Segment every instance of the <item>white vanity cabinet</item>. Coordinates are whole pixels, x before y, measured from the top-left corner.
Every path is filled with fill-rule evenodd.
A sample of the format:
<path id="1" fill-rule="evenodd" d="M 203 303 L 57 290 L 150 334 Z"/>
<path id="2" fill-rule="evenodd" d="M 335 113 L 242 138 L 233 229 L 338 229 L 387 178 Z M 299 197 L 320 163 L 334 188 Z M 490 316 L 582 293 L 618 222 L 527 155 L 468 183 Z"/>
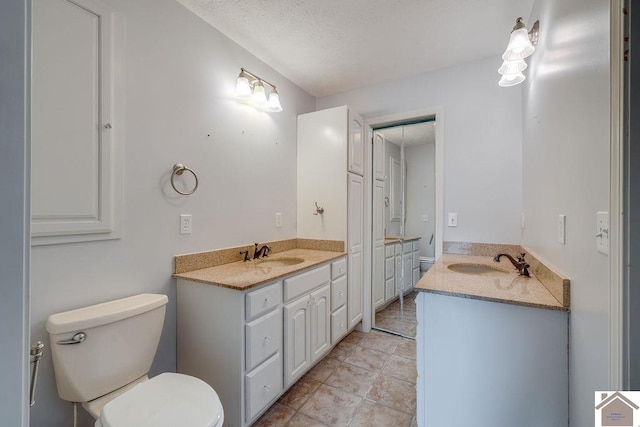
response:
<path id="1" fill-rule="evenodd" d="M 200 378 L 212 386 L 220 397 L 225 413 L 225 426 L 248 426 L 254 421 L 298 379 L 323 357 L 348 332 L 347 313 L 348 298 L 347 287 L 347 264 L 345 256 L 325 264 L 274 282 L 254 287 L 244 291 L 182 279 L 177 280 L 177 371 Z"/>
<path id="2" fill-rule="evenodd" d="M 284 378 L 285 386 L 290 386 L 331 348 L 331 303 L 330 266 L 326 265 L 284 280 L 285 301 L 284 312 Z"/>

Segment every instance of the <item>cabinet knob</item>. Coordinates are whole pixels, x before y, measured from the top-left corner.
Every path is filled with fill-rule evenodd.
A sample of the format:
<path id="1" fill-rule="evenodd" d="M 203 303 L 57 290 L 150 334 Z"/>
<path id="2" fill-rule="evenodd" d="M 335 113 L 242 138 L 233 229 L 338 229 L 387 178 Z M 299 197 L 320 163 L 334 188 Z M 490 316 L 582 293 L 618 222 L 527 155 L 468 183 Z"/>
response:
<path id="1" fill-rule="evenodd" d="M 343 296 L 343 292 L 339 292 L 338 294 L 340 298 L 341 297 Z"/>
<path id="2" fill-rule="evenodd" d="M 344 327 L 344 323 L 340 323 L 340 327 L 343 328 Z"/>
<path id="3" fill-rule="evenodd" d="M 264 385 L 264 387 L 263 387 L 266 392 L 270 392 L 271 391 L 271 387 L 268 385 Z"/>
<path id="4" fill-rule="evenodd" d="M 272 337 L 268 336 L 266 336 L 265 335 L 264 340 L 268 343 L 272 341 Z"/>
<path id="5" fill-rule="evenodd" d="M 264 300 L 265 303 L 268 303 L 270 301 L 271 297 L 269 296 L 267 296 Z"/>

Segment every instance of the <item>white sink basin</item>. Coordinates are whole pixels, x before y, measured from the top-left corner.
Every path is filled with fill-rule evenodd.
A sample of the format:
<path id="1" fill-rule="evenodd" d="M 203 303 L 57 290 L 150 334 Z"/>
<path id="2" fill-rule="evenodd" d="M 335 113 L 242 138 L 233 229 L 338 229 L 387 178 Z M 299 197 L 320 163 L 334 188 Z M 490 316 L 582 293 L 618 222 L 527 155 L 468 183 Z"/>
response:
<path id="1" fill-rule="evenodd" d="M 471 275 L 478 276 L 500 277 L 509 274 L 509 273 L 498 268 L 495 268 L 484 264 L 462 263 L 457 263 L 446 266 L 448 269 L 454 272 Z"/>
<path id="2" fill-rule="evenodd" d="M 256 261 L 256 265 L 260 267 L 282 267 L 296 265 L 305 261 L 301 258 L 292 257 L 288 258 L 265 259 Z"/>

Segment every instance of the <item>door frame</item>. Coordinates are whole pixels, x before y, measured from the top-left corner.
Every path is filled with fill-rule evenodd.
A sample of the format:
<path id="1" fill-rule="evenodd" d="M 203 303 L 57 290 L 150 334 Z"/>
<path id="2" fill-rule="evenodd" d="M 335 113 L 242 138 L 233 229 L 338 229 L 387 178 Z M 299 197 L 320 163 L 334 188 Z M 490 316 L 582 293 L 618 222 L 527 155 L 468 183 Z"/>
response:
<path id="1" fill-rule="evenodd" d="M 435 117 L 435 230 L 436 234 L 435 243 L 435 255 L 436 259 L 442 255 L 444 223 L 444 130 L 445 122 L 444 107 L 440 105 L 421 109 L 374 117 L 364 119 L 366 140 L 365 148 L 364 195 L 364 222 L 365 229 L 364 254 L 364 308 L 362 324 L 362 330 L 366 332 L 370 331 L 373 323 L 373 272 L 373 190 L 372 186 L 374 178 L 373 173 L 373 147 L 372 142 L 373 128 Z"/>

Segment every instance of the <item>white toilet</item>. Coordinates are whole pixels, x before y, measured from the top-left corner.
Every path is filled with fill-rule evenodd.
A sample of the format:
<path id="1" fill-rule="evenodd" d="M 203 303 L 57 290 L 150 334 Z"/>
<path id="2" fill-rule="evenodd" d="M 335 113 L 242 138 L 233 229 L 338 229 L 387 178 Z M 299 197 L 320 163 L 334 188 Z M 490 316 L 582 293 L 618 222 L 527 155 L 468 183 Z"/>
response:
<path id="1" fill-rule="evenodd" d="M 420 256 L 419 260 L 420 270 L 420 276 L 422 277 L 434 263 L 436 258 L 432 257 Z"/>
<path id="2" fill-rule="evenodd" d="M 224 412 L 217 393 L 206 383 L 194 377 L 175 373 L 164 373 L 149 379 L 147 375 L 153 361 L 161 335 L 168 299 L 166 295 L 143 294 L 52 315 L 47 319 L 46 328 L 50 336 L 51 348 L 58 393 L 62 399 L 72 402 L 79 402 L 96 420 L 96 427 L 214 427 L 223 426 Z"/>

